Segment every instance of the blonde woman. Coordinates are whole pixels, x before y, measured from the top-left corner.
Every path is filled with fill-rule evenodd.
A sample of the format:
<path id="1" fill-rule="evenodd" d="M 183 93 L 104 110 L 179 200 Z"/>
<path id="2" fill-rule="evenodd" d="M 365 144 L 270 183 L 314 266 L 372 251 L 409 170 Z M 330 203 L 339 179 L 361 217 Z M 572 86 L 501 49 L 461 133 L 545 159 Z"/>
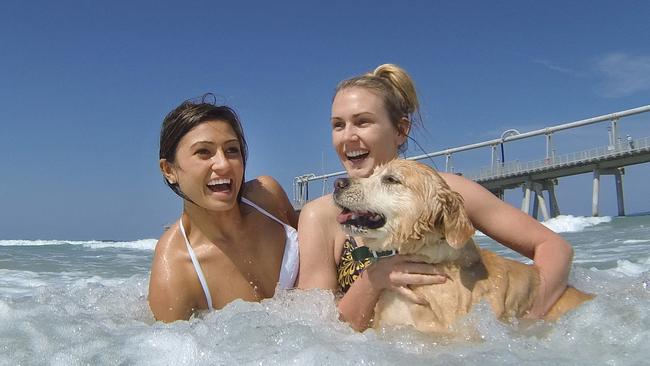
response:
<path id="1" fill-rule="evenodd" d="M 364 330 L 369 326 L 378 297 L 383 289 L 393 288 L 416 303 L 421 301 L 408 285 L 445 283 L 446 278 L 435 273 L 432 265 L 417 262 L 417 258 L 411 258 L 399 255 L 380 259 L 373 263 L 366 259 L 358 261 L 352 257 L 353 249 L 364 244 L 362 240 L 345 234 L 335 218 L 341 211 L 333 204 L 331 194 L 309 202 L 302 210 L 298 229 L 301 246 L 298 287 L 330 289 L 341 296 L 338 302 L 338 308 L 342 319 L 358 330 Z M 385 64 L 366 74 L 342 81 L 337 87 L 331 110 L 332 143 L 349 177 L 368 177 L 376 166 L 399 157 L 399 153 L 404 150 L 410 132 L 419 113 L 419 105 L 413 81 L 405 70 L 395 65 Z M 572 247 L 558 235 L 519 210 L 505 203 L 476 183 L 457 175 L 440 173 L 451 188 L 462 195 L 466 210 L 475 228 L 508 247 L 533 260 L 541 275 L 538 300 L 529 313 L 529 317 L 540 317 L 550 308 L 566 287 L 573 253 Z"/>

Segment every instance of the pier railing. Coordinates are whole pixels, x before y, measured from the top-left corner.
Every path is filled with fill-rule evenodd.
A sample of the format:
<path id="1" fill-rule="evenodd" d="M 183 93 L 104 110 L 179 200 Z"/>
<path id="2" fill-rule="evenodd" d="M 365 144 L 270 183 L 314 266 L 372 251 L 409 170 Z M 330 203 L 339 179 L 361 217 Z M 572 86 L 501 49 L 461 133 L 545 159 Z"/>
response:
<path id="1" fill-rule="evenodd" d="M 489 166 L 481 168 L 477 171 L 463 174 L 468 178 L 479 182 L 496 179 L 553 169 L 605 159 L 611 157 L 616 157 L 637 152 L 646 151 L 650 151 L 650 137 L 631 140 L 625 140 L 614 145 L 602 146 L 586 150 L 554 156 L 547 158 L 523 162 L 517 161 L 512 161 L 494 166 Z"/>

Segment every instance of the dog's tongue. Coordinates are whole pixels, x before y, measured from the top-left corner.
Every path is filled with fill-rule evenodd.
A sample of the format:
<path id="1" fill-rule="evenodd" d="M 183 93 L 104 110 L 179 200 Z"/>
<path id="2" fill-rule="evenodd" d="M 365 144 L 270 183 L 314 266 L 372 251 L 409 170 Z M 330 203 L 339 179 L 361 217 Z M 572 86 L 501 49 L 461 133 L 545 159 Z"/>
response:
<path id="1" fill-rule="evenodd" d="M 353 215 L 353 214 L 350 210 L 346 209 L 344 209 L 337 217 L 337 222 L 340 224 L 344 224 L 348 221 L 352 219 Z"/>

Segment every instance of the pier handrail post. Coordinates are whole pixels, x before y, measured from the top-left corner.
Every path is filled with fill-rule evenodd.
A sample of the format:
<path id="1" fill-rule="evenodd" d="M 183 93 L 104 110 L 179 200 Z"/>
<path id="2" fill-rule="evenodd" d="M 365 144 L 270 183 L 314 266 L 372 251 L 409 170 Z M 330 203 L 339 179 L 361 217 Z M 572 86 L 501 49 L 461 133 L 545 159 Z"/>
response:
<path id="1" fill-rule="evenodd" d="M 614 146 L 614 150 L 616 151 L 620 150 L 621 146 L 621 142 L 620 137 L 618 131 L 618 123 L 619 117 L 615 117 L 610 120 L 611 131 L 612 135 L 612 141 Z"/>
<path id="2" fill-rule="evenodd" d="M 552 146 L 552 137 L 553 133 L 549 131 L 547 131 L 545 135 L 546 137 L 546 163 L 547 165 L 551 163 L 552 151 L 553 151 Z"/>
<path id="3" fill-rule="evenodd" d="M 450 153 L 446 153 L 445 156 L 445 172 L 450 172 L 450 168 L 452 172 L 453 170 L 453 166 L 451 162 L 452 154 Z"/>
<path id="4" fill-rule="evenodd" d="M 294 202 L 296 202 L 300 209 L 307 202 L 309 193 L 308 194 L 308 189 L 309 181 L 316 178 L 315 174 L 311 173 L 309 174 L 302 175 L 294 178 Z"/>

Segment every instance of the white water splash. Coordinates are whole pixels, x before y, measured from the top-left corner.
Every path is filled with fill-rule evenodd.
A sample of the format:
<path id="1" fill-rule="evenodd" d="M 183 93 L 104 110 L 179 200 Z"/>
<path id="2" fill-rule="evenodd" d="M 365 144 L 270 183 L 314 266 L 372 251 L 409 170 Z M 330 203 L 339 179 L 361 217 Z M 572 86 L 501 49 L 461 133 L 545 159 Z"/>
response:
<path id="1" fill-rule="evenodd" d="M 48 240 L 0 240 L 0 246 L 13 246 L 17 247 L 38 246 L 74 245 L 80 245 L 84 247 L 93 249 L 112 248 L 138 249 L 141 250 L 154 250 L 157 243 L 157 239 L 140 239 L 142 240 L 128 241 L 99 241 L 95 240 L 87 241 Z"/>
<path id="2" fill-rule="evenodd" d="M 607 223 L 598 218 L 565 218 L 560 218 L 572 232 L 566 235 L 574 245 L 576 255 L 570 281 L 573 286 L 596 295 L 595 299 L 572 311 L 556 323 L 539 322 L 529 325 L 503 323 L 495 320 L 488 306 L 478 305 L 464 321 L 478 331 L 471 339 L 455 341 L 428 336 L 408 328 L 393 328 L 356 333 L 338 318 L 333 295 L 327 291 L 280 291 L 274 298 L 257 303 L 235 301 L 221 310 L 170 324 L 154 322 L 147 300 L 150 261 L 155 240 L 143 241 L 141 250 L 132 250 L 134 243 L 48 241 L 51 248 L 34 248 L 24 241 L 12 248 L 0 247 L 0 273 L 0 365 L 27 364 L 67 365 L 98 364 L 161 365 L 220 365 L 225 364 L 260 365 L 475 365 L 493 366 L 512 365 L 638 365 L 647 364 L 650 325 L 650 217 L 618 218 Z M 99 249 L 98 245 L 118 248 L 114 250 Z M 494 244 L 497 249 L 508 250 L 503 246 Z"/>
<path id="3" fill-rule="evenodd" d="M 601 224 L 611 222 L 612 218 L 607 216 L 603 217 L 586 217 L 567 215 L 561 215 L 541 223 L 545 226 L 558 233 L 577 232 L 583 231 L 587 228 Z"/>
<path id="4" fill-rule="evenodd" d="M 607 216 L 603 217 L 587 217 L 567 215 L 561 215 L 540 223 L 556 233 L 566 233 L 581 232 L 588 228 L 604 223 L 611 222 L 612 218 Z M 476 235 L 480 237 L 486 236 L 485 234 L 477 230 Z"/>

